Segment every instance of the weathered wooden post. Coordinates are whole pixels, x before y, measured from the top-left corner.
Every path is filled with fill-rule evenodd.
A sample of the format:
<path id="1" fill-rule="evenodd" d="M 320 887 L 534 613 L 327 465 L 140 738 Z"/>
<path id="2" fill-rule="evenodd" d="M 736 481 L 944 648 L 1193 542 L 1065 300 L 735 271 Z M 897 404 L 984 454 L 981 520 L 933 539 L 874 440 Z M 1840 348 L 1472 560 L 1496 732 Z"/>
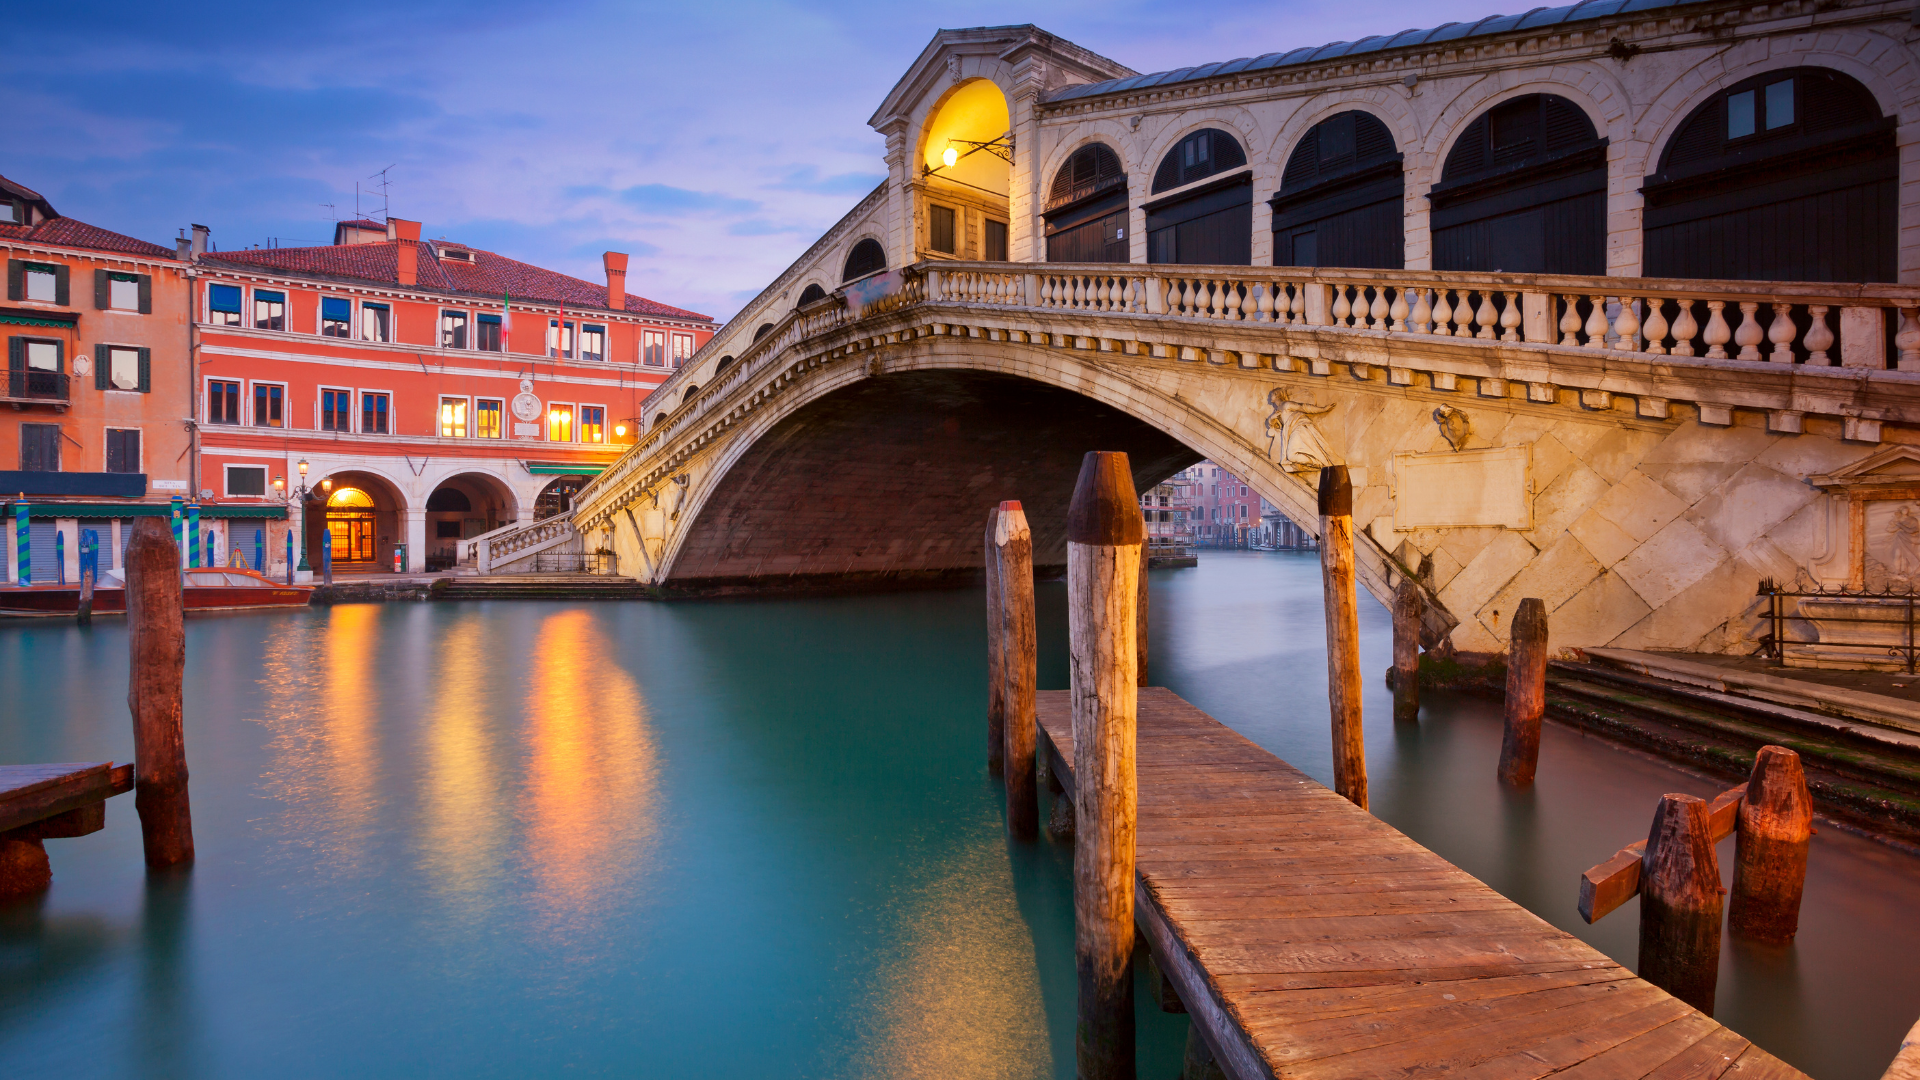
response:
<path id="1" fill-rule="evenodd" d="M 125 547 L 126 605 L 130 650 L 129 704 L 134 726 L 136 808 L 141 820 L 146 860 L 151 868 L 190 863 L 194 858 L 183 729 L 184 627 L 180 554 L 165 524 L 157 517 L 139 518 Z"/>
<path id="2" fill-rule="evenodd" d="M 1011 834 L 1020 839 L 1032 839 L 1037 835 L 1036 738 L 1036 634 L 1031 532 L 1019 501 L 1001 502 L 990 555 L 998 568 L 998 580 L 1002 597 L 1001 658 L 1005 739 L 1004 767 L 1008 823 Z"/>
<path id="3" fill-rule="evenodd" d="M 1143 520 L 1125 453 L 1087 453 L 1071 501 L 1067 526 L 1072 719 L 1074 739 L 1076 957 L 1078 980 L 1076 1052 L 1080 1080 L 1132 1080 L 1136 1073 L 1132 982 L 1137 786 L 1136 774 L 1138 561 L 1145 556 Z"/>
<path id="4" fill-rule="evenodd" d="M 1512 620 L 1505 697 L 1505 728 L 1498 770 L 1500 781 L 1510 785 L 1524 787 L 1533 782 L 1537 768 L 1541 724 L 1545 706 L 1545 672 L 1548 648 L 1548 625 L 1544 602 L 1536 597 L 1522 600 Z"/>
<path id="5" fill-rule="evenodd" d="M 996 552 L 996 537 L 1001 508 L 997 505 L 989 511 L 985 535 L 985 579 L 988 638 L 988 702 L 987 757 L 989 773 L 996 776 L 1003 774 L 1005 747 L 1004 702 L 1004 665 L 1005 637 L 1003 597 L 1000 586 L 1000 567 Z"/>
<path id="6" fill-rule="evenodd" d="M 96 530 L 82 530 L 80 534 L 80 569 L 79 592 L 76 613 L 77 622 L 81 625 L 87 625 L 91 622 L 94 597 L 95 578 L 98 564 L 98 538 Z"/>
<path id="7" fill-rule="evenodd" d="M 1345 465 L 1323 467 L 1319 476 L 1318 500 L 1322 537 L 1321 559 L 1323 575 L 1335 791 L 1362 808 L 1369 807 L 1362 721 L 1362 680 L 1359 653 L 1351 482 Z"/>
<path id="8" fill-rule="evenodd" d="M 1150 565 L 1149 550 L 1144 540 L 1140 562 L 1137 590 L 1136 659 L 1136 678 L 1138 686 L 1148 686 L 1149 656 L 1149 573 Z M 1142 511 L 1144 536 L 1146 531 L 1144 525 L 1146 512 Z"/>
<path id="9" fill-rule="evenodd" d="M 1419 664 L 1421 627 L 1424 611 L 1424 598 L 1417 583 L 1411 577 L 1403 577 L 1396 591 L 1392 613 L 1394 692 L 1394 718 L 1396 722 L 1417 721 L 1419 710 Z"/>
<path id="10" fill-rule="evenodd" d="M 1795 937 L 1805 882 L 1812 813 L 1810 796 L 1798 754 L 1782 747 L 1769 745 L 1759 750 L 1738 815 L 1736 862 L 1728 922 L 1733 931 L 1761 941 L 1784 943 Z"/>
<path id="11" fill-rule="evenodd" d="M 1688 794 L 1665 794 L 1656 810 L 1642 863 L 1638 966 L 1640 977 L 1709 1015 L 1713 1012 L 1719 962 L 1723 901 L 1707 802 Z"/>
<path id="12" fill-rule="evenodd" d="M 89 567 L 81 570 L 77 616 L 78 623 L 84 625 L 90 624 L 93 612 L 95 582 L 93 569 Z"/>

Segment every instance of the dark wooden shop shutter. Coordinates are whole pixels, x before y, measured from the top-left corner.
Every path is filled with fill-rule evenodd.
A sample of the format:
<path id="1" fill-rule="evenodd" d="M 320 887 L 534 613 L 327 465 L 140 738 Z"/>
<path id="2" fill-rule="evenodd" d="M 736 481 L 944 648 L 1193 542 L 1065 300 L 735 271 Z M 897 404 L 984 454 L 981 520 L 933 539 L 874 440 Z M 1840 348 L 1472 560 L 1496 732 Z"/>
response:
<path id="1" fill-rule="evenodd" d="M 109 388 L 110 347 L 103 344 L 96 344 L 95 349 L 94 380 L 95 389 L 103 391 Z"/>

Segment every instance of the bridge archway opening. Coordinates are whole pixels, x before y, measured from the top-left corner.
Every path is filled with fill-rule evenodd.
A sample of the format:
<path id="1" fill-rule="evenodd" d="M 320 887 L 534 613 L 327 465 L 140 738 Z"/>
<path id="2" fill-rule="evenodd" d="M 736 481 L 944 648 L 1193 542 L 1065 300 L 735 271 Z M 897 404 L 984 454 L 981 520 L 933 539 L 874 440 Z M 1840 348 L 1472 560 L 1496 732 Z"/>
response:
<path id="1" fill-rule="evenodd" d="M 1385 123 L 1368 112 L 1353 110 L 1330 116 L 1308 130 L 1287 159 L 1279 192 L 1270 199 L 1275 265 L 1401 269 L 1404 265 L 1404 180 L 1402 158 Z"/>
<path id="2" fill-rule="evenodd" d="M 332 534 L 333 565 L 336 570 L 367 571 L 391 567 L 394 545 L 404 540 L 402 512 L 408 503 L 403 494 L 386 479 L 370 472 L 348 470 L 331 474 L 314 483 L 314 499 L 308 504 L 305 531 L 311 565 L 318 571 L 323 535 Z"/>
<path id="3" fill-rule="evenodd" d="M 1104 144 L 1095 142 L 1076 150 L 1052 178 L 1044 211 L 1047 261 L 1075 263 L 1124 263 L 1130 261 L 1127 227 L 1129 214 L 1126 170 L 1116 152 Z"/>
<path id="4" fill-rule="evenodd" d="M 1009 374 L 961 370 L 891 372 L 840 388 L 794 411 L 738 454 L 701 503 L 674 557 L 667 584 L 677 590 L 704 592 L 765 588 L 774 574 L 800 587 L 972 580 L 982 566 L 984 513 L 1003 499 L 1019 499 L 1034 529 L 1037 566 L 1064 567 L 1066 511 L 1084 454 L 1091 450 L 1125 450 L 1141 492 L 1203 457 L 1161 430 L 1112 407 L 1068 390 Z"/>
<path id="5" fill-rule="evenodd" d="M 1603 275 L 1606 271 L 1606 139 L 1599 137 L 1590 119 L 1576 103 L 1557 95 L 1531 94 L 1498 103 L 1468 123 L 1447 156 L 1439 182 L 1430 191 L 1434 270 L 1447 271 Z"/>
<path id="6" fill-rule="evenodd" d="M 564 475 L 556 478 L 546 484 L 536 498 L 534 506 L 534 520 L 540 520 L 567 512 L 573 508 L 573 499 L 593 478 L 586 475 Z"/>
<path id="7" fill-rule="evenodd" d="M 1657 173 L 1644 182 L 1644 274 L 1648 276 L 1754 280 L 1889 282 L 1897 280 L 1899 161 L 1894 118 L 1883 117 L 1871 91 L 1845 74 L 1826 68 L 1798 67 L 1767 72 L 1736 83 L 1697 106 L 1678 127 L 1663 152 Z"/>
<path id="8" fill-rule="evenodd" d="M 424 565 L 430 570 L 443 569 L 458 562 L 460 542 L 510 523 L 516 518 L 517 500 L 505 483 L 485 473 L 461 473 L 443 479 L 426 500 Z"/>
<path id="9" fill-rule="evenodd" d="M 924 257 L 995 261 L 1008 260 L 1012 142 L 1009 105 L 999 86 L 989 79 L 977 78 L 958 83 L 931 112 L 921 131 L 919 156 L 921 185 L 915 225 L 917 251 Z"/>
<path id="10" fill-rule="evenodd" d="M 1152 194 L 1171 193 L 1145 203 L 1148 263 L 1165 264 L 1250 265 L 1252 248 L 1252 175 L 1244 148 L 1235 134 L 1210 127 L 1185 136 L 1164 156 L 1154 175 Z"/>

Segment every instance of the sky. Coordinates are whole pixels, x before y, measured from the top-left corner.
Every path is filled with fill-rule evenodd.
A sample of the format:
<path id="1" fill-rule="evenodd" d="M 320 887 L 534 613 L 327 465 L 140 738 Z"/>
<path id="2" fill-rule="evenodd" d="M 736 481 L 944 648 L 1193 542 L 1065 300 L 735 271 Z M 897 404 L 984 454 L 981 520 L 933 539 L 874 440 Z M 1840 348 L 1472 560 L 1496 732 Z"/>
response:
<path id="1" fill-rule="evenodd" d="M 190 222 L 209 225 L 218 248 L 330 243 L 335 220 L 382 209 L 378 172 L 386 169 L 388 212 L 423 222 L 423 236 L 452 239 L 591 280 L 602 280 L 601 251 L 630 252 L 629 291 L 725 320 L 884 177 L 883 139 L 865 123 L 938 28 L 1032 23 L 1143 73 L 1497 14 L 1492 0 L 1311 0 L 1070 4 L 985 2 L 676 4 L 443 2 L 321 5 L 207 2 L 186 6 L 73 2 L 22 6 L 7 17 L 14 48 L 0 71 L 0 97 L 10 103 L 0 174 L 43 193 L 63 215 L 166 245 Z"/>

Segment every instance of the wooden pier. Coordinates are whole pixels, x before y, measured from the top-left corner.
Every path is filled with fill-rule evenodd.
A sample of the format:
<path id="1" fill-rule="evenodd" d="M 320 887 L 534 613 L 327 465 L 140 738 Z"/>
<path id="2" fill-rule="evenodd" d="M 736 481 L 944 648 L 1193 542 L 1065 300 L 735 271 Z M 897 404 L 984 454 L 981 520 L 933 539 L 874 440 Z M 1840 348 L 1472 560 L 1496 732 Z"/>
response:
<path id="1" fill-rule="evenodd" d="M 1161 687 L 1138 691 L 1138 815 L 1136 921 L 1158 967 L 1174 986 L 1222 1071 L 1236 1080 L 1276 1077 L 1346 1078 L 1451 1074 L 1504 1078 L 1803 1077 L 1799 1072 L 1565 932 L 1557 929 Z M 1037 694 L 1040 749 L 1057 781 L 1072 791 L 1073 737 L 1068 691 Z"/>

